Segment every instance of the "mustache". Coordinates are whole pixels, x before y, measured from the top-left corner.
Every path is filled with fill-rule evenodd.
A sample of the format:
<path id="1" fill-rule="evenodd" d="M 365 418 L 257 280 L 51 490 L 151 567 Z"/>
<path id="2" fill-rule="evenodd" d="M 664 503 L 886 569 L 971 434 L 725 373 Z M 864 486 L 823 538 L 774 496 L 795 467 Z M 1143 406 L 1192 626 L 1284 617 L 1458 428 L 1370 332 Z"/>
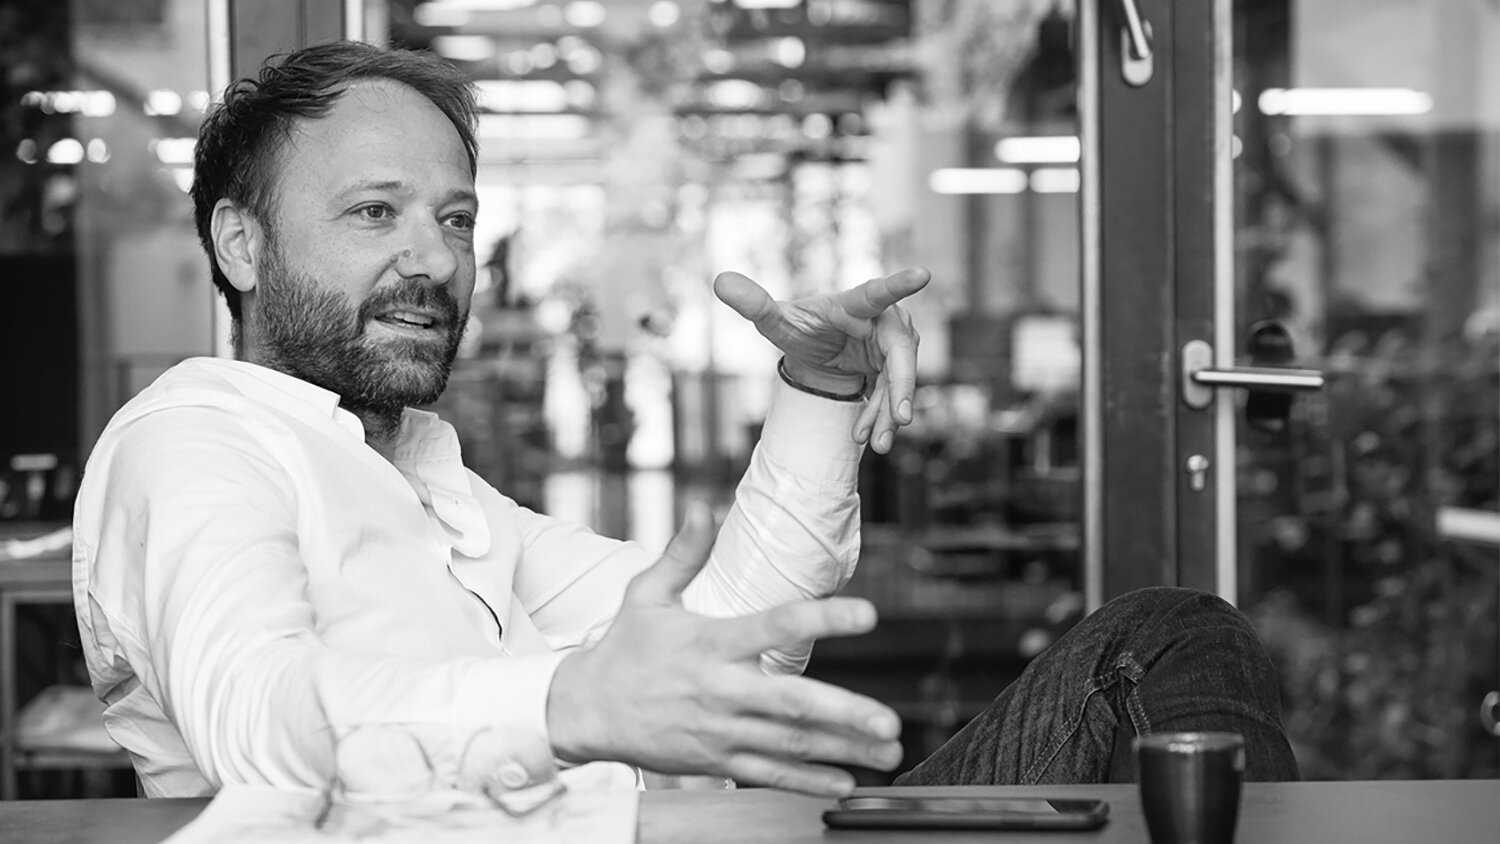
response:
<path id="1" fill-rule="evenodd" d="M 374 293 L 361 304 L 357 313 L 358 325 L 363 326 L 379 314 L 403 307 L 437 312 L 449 327 L 459 324 L 461 313 L 456 300 L 445 286 L 435 286 L 414 282 L 406 282 Z"/>

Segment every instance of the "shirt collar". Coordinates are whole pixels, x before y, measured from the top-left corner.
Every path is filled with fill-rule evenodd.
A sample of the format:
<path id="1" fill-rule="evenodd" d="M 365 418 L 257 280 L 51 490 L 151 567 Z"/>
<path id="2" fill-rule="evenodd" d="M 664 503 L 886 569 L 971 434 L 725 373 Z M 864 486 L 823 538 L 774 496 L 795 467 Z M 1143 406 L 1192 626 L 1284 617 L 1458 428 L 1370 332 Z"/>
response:
<path id="1" fill-rule="evenodd" d="M 453 427 L 432 412 L 405 408 L 394 449 L 393 464 L 418 487 L 418 494 L 450 531 L 460 552 L 472 555 L 483 554 L 490 544 L 488 524 L 474 495 L 462 458 L 460 443 Z M 190 360 L 189 365 L 217 370 L 250 399 L 302 416 L 319 420 L 331 420 L 363 444 L 365 431 L 358 417 L 340 406 L 340 395 L 292 375 L 257 364 L 233 359 L 201 357 Z"/>
<path id="2" fill-rule="evenodd" d="M 286 407 L 289 402 L 315 411 L 325 418 L 332 417 L 339 408 L 340 398 L 338 394 L 296 377 L 262 365 L 244 361 L 224 358 L 198 357 L 186 362 L 193 365 L 218 370 L 248 396 L 277 407 Z"/>

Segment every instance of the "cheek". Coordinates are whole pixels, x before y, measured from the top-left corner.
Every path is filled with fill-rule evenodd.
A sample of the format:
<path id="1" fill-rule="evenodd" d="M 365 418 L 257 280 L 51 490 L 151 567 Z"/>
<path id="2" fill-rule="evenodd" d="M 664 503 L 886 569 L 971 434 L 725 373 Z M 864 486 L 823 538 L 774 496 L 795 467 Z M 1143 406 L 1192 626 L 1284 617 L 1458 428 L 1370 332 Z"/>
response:
<path id="1" fill-rule="evenodd" d="M 308 259 L 302 267 L 323 288 L 340 291 L 356 308 L 378 285 L 391 265 L 392 258 L 368 247 L 360 248 L 331 241 L 320 242 L 307 252 Z"/>
<path id="2" fill-rule="evenodd" d="M 452 294 L 462 310 L 467 310 L 471 301 L 476 282 L 476 269 L 472 251 L 460 257 L 460 266 L 451 286 Z"/>

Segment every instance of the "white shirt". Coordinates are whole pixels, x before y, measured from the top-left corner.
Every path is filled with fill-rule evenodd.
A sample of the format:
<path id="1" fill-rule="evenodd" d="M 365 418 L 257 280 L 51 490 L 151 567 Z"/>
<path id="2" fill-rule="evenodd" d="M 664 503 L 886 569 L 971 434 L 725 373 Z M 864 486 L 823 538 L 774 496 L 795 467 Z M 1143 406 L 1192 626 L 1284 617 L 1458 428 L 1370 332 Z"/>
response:
<path id="1" fill-rule="evenodd" d="M 359 727 L 408 731 L 437 778 L 449 782 L 479 766 L 492 785 L 523 792 L 557 777 L 544 708 L 553 671 L 566 652 L 603 636 L 631 577 L 655 561 L 653 552 L 520 507 L 463 466 L 454 428 L 428 412 L 406 410 L 393 462 L 367 446 L 362 425 L 331 392 L 260 365 L 197 357 L 170 370 L 116 413 L 91 454 L 76 502 L 73 583 L 83 649 L 110 735 L 129 752 L 148 796 L 202 796 L 229 782 L 320 789 L 349 774 L 335 743 Z M 686 607 L 709 615 L 737 615 L 835 591 L 851 576 L 860 548 L 856 473 L 861 449 L 849 436 L 860 405 L 826 400 L 778 384 L 763 434 L 705 569 L 683 595 Z M 800 672 L 809 653 L 766 653 L 767 671 Z M 635 772 L 615 763 L 621 781 L 633 784 Z"/>

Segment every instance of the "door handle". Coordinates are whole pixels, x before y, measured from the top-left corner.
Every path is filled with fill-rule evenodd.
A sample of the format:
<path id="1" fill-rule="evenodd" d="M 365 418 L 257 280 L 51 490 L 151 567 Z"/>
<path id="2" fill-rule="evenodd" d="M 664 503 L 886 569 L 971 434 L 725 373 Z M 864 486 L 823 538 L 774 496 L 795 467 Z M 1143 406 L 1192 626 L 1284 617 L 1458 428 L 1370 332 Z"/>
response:
<path id="1" fill-rule="evenodd" d="M 1276 367 L 1213 367 L 1213 347 L 1203 340 L 1192 340 L 1183 346 L 1181 352 L 1182 377 L 1181 392 L 1183 400 L 1189 407 L 1199 410 L 1208 408 L 1212 404 L 1215 388 L 1228 387 L 1283 392 L 1309 391 L 1323 389 L 1327 380 L 1320 370 Z"/>
<path id="2" fill-rule="evenodd" d="M 1123 80 L 1132 87 L 1143 87 L 1154 75 L 1154 53 L 1151 42 L 1152 30 L 1150 23 L 1144 19 L 1135 0 L 1119 0 L 1124 23 L 1121 33 L 1121 71 Z"/>

